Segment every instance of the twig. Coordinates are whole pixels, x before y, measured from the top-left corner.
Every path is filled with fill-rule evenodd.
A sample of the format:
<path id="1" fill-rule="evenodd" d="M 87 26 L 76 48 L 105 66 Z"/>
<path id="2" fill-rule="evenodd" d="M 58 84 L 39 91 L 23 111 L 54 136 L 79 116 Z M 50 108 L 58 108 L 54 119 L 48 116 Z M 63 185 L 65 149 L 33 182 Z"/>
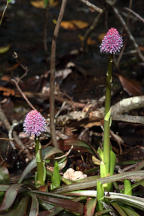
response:
<path id="1" fill-rule="evenodd" d="M 98 23 L 102 14 L 101 12 L 100 14 L 98 14 L 95 18 L 93 22 L 86 32 L 84 36 L 84 39 L 82 45 L 84 51 L 85 49 L 86 43 L 88 38 L 92 32 L 93 31 L 95 31 L 93 30 L 97 27 L 96 26 Z"/>
<path id="2" fill-rule="evenodd" d="M 93 9 L 97 12 L 99 13 L 103 13 L 103 9 L 100 8 L 91 3 L 87 0 L 79 0 L 88 6 L 89 7 Z"/>
<path id="3" fill-rule="evenodd" d="M 112 120 L 121 121 L 135 123 L 144 124 L 144 117 L 142 116 L 135 116 L 127 115 L 123 114 L 126 113 L 132 110 L 142 108 L 144 107 L 144 96 L 135 96 L 137 97 L 132 97 L 124 99 L 120 101 L 111 107 Z M 58 117 L 57 122 L 58 124 L 62 124 L 64 125 L 68 123 L 70 121 L 76 120 L 79 121 L 89 118 L 89 121 L 99 121 L 103 119 L 104 108 L 103 107 L 99 109 L 88 113 L 87 113 L 83 111 L 79 111 L 71 112 L 70 113 L 66 115 L 62 115 Z"/>
<path id="4" fill-rule="evenodd" d="M 118 68 L 119 68 L 119 64 L 125 50 L 126 46 L 126 44 L 123 45 L 125 46 L 123 46 L 119 56 L 118 57 L 117 61 L 115 62 L 117 67 Z M 127 22 L 127 26 L 129 26 L 129 20 L 130 16 L 129 18 L 130 14 L 129 12 L 127 18 L 126 24 Z M 129 8 L 133 7 L 132 6 L 132 0 L 130 0 L 129 3 Z"/>
<path id="5" fill-rule="evenodd" d="M 55 118 L 57 118 L 60 114 L 64 108 L 66 104 L 66 101 L 64 101 L 61 106 L 57 113 L 56 112 Z"/>
<path id="6" fill-rule="evenodd" d="M 112 116 L 113 120 L 118 121 L 122 121 L 131 123 L 144 124 L 144 116 L 139 116 L 125 115 L 126 114 L 119 115 L 117 114 Z"/>
<path id="7" fill-rule="evenodd" d="M 144 61 L 144 57 L 139 48 L 139 47 L 130 31 L 128 28 L 128 25 L 127 27 L 126 23 L 123 18 L 120 14 L 117 8 L 113 7 L 113 9 L 117 17 L 121 23 L 128 35 L 131 41 L 132 41 L 135 48 L 138 54 L 142 61 Z"/>
<path id="8" fill-rule="evenodd" d="M 144 18 L 143 18 L 138 14 L 131 9 L 129 8 L 123 8 L 133 14 L 134 16 L 144 23 Z"/>
<path id="9" fill-rule="evenodd" d="M 61 159 L 67 157 L 71 152 L 73 148 L 73 144 L 70 149 L 68 150 L 69 151 L 64 154 L 64 155 L 57 157 L 55 157 L 55 160 Z"/>
<path id="10" fill-rule="evenodd" d="M 23 92 L 19 86 L 17 81 L 15 79 L 11 79 L 12 82 L 14 82 L 18 90 L 27 103 L 31 108 L 35 110 L 36 109 L 31 103 Z"/>
<path id="11" fill-rule="evenodd" d="M 117 59 L 118 60 L 114 62 L 117 68 L 119 68 L 119 64 L 122 57 L 124 53 L 125 47 L 126 47 L 124 43 L 124 46 L 123 46 L 119 55 Z"/>
<path id="12" fill-rule="evenodd" d="M 120 101 L 111 107 L 113 116 L 116 115 L 122 114 L 123 113 L 128 112 L 134 109 L 136 109 L 143 108 L 144 106 L 144 96 L 134 96 L 136 97 L 132 97 L 124 99 Z"/>
<path id="13" fill-rule="evenodd" d="M 24 78 L 27 74 L 29 70 L 27 66 L 21 63 L 19 64 L 19 60 L 18 59 L 19 57 L 17 52 L 15 51 L 14 50 L 12 57 L 13 55 L 13 57 L 16 61 L 24 72 L 24 74 L 20 77 L 19 78 L 17 82 L 17 83 Z"/>
<path id="14" fill-rule="evenodd" d="M 73 101 L 64 97 L 60 94 L 61 95 L 55 95 L 55 100 L 62 103 L 65 102 L 70 105 L 74 108 L 84 108 L 86 104 L 78 102 Z M 29 98 L 34 98 L 34 99 L 38 98 L 38 97 L 43 99 L 44 101 L 46 98 L 46 101 L 49 96 L 50 98 L 50 96 L 49 92 L 44 94 L 42 93 L 38 93 L 24 92 L 25 95 Z"/>
<path id="15" fill-rule="evenodd" d="M 118 143 L 120 152 L 120 156 L 122 153 L 122 144 L 124 144 L 124 142 L 120 136 L 116 134 L 111 130 L 110 129 L 110 133 L 114 140 Z"/>
<path id="16" fill-rule="evenodd" d="M 2 15 L 0 19 L 0 25 L 1 25 L 6 11 L 8 7 L 9 1 L 7 0 L 6 5 L 2 13 Z"/>
<path id="17" fill-rule="evenodd" d="M 10 139 L 8 138 L 0 138 L 0 140 L 10 141 Z M 12 140 L 13 140 L 13 139 L 12 138 Z"/>
<path id="18" fill-rule="evenodd" d="M 53 145 L 58 148 L 58 144 L 56 138 L 55 126 L 54 122 L 55 116 L 55 65 L 56 47 L 56 40 L 58 36 L 59 31 L 61 22 L 63 17 L 65 8 L 66 6 L 67 0 L 62 0 L 62 2 L 59 15 L 58 18 L 55 28 L 53 37 L 52 42 L 51 52 L 50 65 L 50 128 L 52 139 Z"/>
<path id="19" fill-rule="evenodd" d="M 9 130 L 8 137 L 9 135 L 10 143 L 13 149 L 16 149 L 15 145 L 13 141 L 12 134 L 15 126 L 19 125 L 18 124 L 17 122 L 14 122 L 11 126 Z"/>
<path id="20" fill-rule="evenodd" d="M 48 17 L 49 5 L 48 3 L 45 9 L 44 23 L 43 38 L 43 44 L 45 53 L 47 54 L 48 50 L 47 41 L 47 31 L 48 21 Z"/>
<path id="21" fill-rule="evenodd" d="M 126 19 L 127 26 L 129 26 L 130 14 L 130 12 L 128 12 L 127 21 Z M 134 0 L 129 0 L 129 9 L 133 8 L 132 7 L 132 1 Z"/>

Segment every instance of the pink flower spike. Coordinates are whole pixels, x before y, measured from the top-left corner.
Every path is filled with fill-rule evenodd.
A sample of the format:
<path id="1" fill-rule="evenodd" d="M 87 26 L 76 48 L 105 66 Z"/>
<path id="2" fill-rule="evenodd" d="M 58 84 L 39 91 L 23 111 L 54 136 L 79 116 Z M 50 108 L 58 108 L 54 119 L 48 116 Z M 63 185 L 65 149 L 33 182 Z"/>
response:
<path id="1" fill-rule="evenodd" d="M 112 28 L 111 28 L 104 37 L 100 46 L 100 52 L 110 54 L 115 54 L 119 52 L 123 45 L 123 41 L 122 38 L 117 30 L 118 29 Z"/>
<path id="2" fill-rule="evenodd" d="M 24 132 L 29 135 L 32 135 L 39 136 L 41 133 L 46 131 L 46 121 L 44 117 L 36 110 L 33 110 L 31 111 L 26 115 L 23 126 L 24 128 Z"/>

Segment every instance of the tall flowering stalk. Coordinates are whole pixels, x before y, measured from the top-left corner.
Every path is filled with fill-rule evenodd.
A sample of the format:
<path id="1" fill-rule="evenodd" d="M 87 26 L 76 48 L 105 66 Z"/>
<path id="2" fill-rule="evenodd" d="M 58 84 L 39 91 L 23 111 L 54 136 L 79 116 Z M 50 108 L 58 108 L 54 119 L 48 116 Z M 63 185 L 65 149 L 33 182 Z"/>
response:
<path id="1" fill-rule="evenodd" d="M 43 186 L 45 183 L 46 175 L 45 164 L 43 160 L 42 155 L 41 144 L 39 140 L 39 135 L 40 137 L 41 133 L 46 131 L 46 121 L 44 117 L 36 110 L 32 110 L 26 115 L 23 126 L 24 128 L 24 132 L 30 136 L 33 135 L 35 138 L 35 150 L 36 154 L 37 172 L 35 178 L 35 182 L 37 187 Z"/>
<path id="2" fill-rule="evenodd" d="M 100 46 L 100 51 L 101 53 L 105 53 L 109 55 L 108 67 L 106 75 L 106 93 L 105 104 L 104 123 L 104 129 L 103 146 L 103 150 L 99 150 L 99 154 L 101 158 L 100 173 L 101 177 L 105 177 L 113 174 L 115 165 L 115 162 L 116 158 L 114 153 L 111 148 L 110 143 L 110 134 L 111 116 L 111 112 L 110 108 L 111 104 L 111 91 L 112 77 L 112 73 L 113 55 L 117 54 L 123 46 L 123 42 L 122 38 L 118 32 L 115 28 L 110 28 L 106 35 L 104 37 Z M 97 186 L 99 209 L 102 210 L 102 206 L 101 201 L 103 199 L 104 193 L 104 188 L 108 191 L 112 190 L 111 189 L 111 184 L 107 184 L 102 187 L 98 182 Z"/>
<path id="3" fill-rule="evenodd" d="M 103 151 L 104 160 L 105 170 L 105 176 L 110 175 L 110 129 L 111 113 L 110 109 L 111 103 L 111 93 L 112 75 L 112 71 L 113 55 L 119 52 L 123 45 L 123 41 L 121 36 L 120 36 L 118 32 L 115 28 L 111 28 L 104 37 L 104 38 L 100 47 L 100 52 L 103 53 L 109 54 L 109 59 L 108 68 L 106 76 L 106 92 L 105 107 L 104 122 L 104 126 Z"/>

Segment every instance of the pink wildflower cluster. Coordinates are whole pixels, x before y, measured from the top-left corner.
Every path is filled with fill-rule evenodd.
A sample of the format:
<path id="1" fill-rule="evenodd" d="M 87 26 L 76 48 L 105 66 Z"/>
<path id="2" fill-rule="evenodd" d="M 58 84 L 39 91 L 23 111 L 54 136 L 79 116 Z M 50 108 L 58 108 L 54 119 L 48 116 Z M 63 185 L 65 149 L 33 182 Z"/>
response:
<path id="1" fill-rule="evenodd" d="M 24 128 L 24 132 L 29 135 L 32 135 L 39 136 L 41 133 L 46 131 L 46 121 L 44 117 L 36 110 L 33 110 L 31 111 L 26 115 L 23 126 Z"/>
<path id="2" fill-rule="evenodd" d="M 111 28 L 104 37 L 103 41 L 102 39 L 102 44 L 100 46 L 100 52 L 106 53 L 109 54 L 117 54 L 115 53 L 120 52 L 120 48 L 121 49 L 123 45 L 123 41 L 122 38 L 119 33 L 115 28 Z"/>

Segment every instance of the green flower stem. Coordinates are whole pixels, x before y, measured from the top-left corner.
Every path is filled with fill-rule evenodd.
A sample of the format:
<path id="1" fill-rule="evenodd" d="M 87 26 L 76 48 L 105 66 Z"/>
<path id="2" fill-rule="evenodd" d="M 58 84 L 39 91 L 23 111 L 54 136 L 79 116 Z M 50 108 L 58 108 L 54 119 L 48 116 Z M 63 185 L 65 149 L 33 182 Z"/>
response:
<path id="1" fill-rule="evenodd" d="M 35 144 L 36 157 L 37 169 L 36 178 L 35 182 L 37 187 L 39 187 L 45 185 L 46 173 L 45 165 L 43 160 L 42 157 L 42 153 L 41 144 L 38 138 L 35 139 L 35 142 L 36 146 Z"/>
<path id="2" fill-rule="evenodd" d="M 128 195 L 132 195 L 132 188 L 131 181 L 127 179 L 125 179 L 124 182 L 124 194 Z"/>
<path id="3" fill-rule="evenodd" d="M 106 175 L 108 175 L 110 171 L 110 123 L 111 115 L 110 111 L 111 99 L 111 91 L 112 75 L 112 65 L 113 59 L 112 55 L 111 55 L 109 60 L 107 73 L 106 76 L 106 91 L 105 108 L 104 125 L 104 138 L 103 142 L 104 142 L 103 146 L 104 156 L 104 162 L 106 171 Z"/>

